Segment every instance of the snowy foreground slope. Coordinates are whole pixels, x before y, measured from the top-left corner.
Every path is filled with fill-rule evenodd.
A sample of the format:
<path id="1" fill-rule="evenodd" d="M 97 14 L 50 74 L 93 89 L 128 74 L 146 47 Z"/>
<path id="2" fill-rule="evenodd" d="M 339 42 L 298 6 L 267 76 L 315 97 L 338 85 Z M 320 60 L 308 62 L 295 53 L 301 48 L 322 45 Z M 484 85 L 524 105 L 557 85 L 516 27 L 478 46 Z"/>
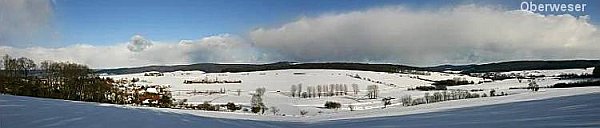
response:
<path id="1" fill-rule="evenodd" d="M 116 106 L 107 106 L 100 104 L 80 102 L 65 101 L 52 99 L 46 99 L 16 96 L 0 95 L 0 128 L 33 128 L 54 127 L 67 128 L 65 127 L 78 128 L 104 128 L 108 127 L 113 128 L 121 127 L 125 128 L 136 127 L 144 128 L 173 127 L 244 127 L 248 126 L 261 127 L 261 122 L 253 121 L 235 120 L 211 118 L 194 116 L 186 114 L 179 114 L 168 112 L 157 111 L 142 109 L 129 108 Z M 267 126 L 272 124 L 266 124 Z"/>
<path id="2" fill-rule="evenodd" d="M 163 127 L 600 127 L 600 92 L 586 94 L 529 101 L 473 107 L 468 107 L 443 111 L 409 115 L 365 118 L 328 121 L 294 122 L 262 121 L 235 119 L 228 119 L 204 117 L 159 110 L 130 108 L 126 106 L 120 106 L 78 102 L 17 96 L 0 95 L 0 128 L 40 128 L 45 127 L 82 128 L 109 127 L 113 128 L 126 127 L 142 127 L 146 128 Z M 580 88 L 576 90 L 584 90 L 588 88 Z"/>

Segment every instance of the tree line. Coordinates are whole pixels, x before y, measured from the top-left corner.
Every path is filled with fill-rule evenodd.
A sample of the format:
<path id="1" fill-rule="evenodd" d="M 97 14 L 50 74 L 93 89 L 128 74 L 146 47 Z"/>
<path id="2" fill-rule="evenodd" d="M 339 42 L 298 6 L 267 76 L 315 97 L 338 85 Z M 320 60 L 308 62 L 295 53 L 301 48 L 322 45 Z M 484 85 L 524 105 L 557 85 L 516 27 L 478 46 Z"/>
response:
<path id="1" fill-rule="evenodd" d="M 1 62 L 4 68 L 0 72 L 0 93 L 16 95 L 39 97 L 62 99 L 93 102 L 114 103 L 121 104 L 125 103 L 126 96 L 122 90 L 120 90 L 112 85 L 113 80 L 109 78 L 102 78 L 95 74 L 93 70 L 84 65 L 67 62 L 63 62 L 43 61 L 37 64 L 32 60 L 24 57 L 14 58 L 8 55 L 4 55 Z"/>
<path id="2" fill-rule="evenodd" d="M 402 102 L 403 106 L 412 106 L 422 104 L 432 103 L 446 101 L 453 100 L 466 99 L 473 98 L 488 97 L 486 93 L 481 94 L 479 93 L 472 93 L 466 90 L 451 90 L 449 91 L 442 91 L 433 93 L 433 95 L 430 95 L 430 93 L 424 93 L 426 94 L 422 97 L 411 97 L 411 95 L 406 95 L 402 97 L 401 97 L 400 101 Z M 489 97 L 499 96 L 505 96 L 509 94 L 507 93 L 501 92 L 500 94 L 496 94 L 496 90 L 493 89 L 489 91 Z"/>
<path id="3" fill-rule="evenodd" d="M 292 97 L 307 98 L 311 98 L 337 96 L 341 96 L 348 95 L 350 91 L 350 93 L 354 93 L 354 95 L 357 95 L 360 90 L 359 89 L 358 84 L 352 84 L 351 87 L 352 91 L 348 90 L 351 89 L 345 84 L 336 84 L 324 85 L 310 86 L 306 86 L 306 91 L 303 91 L 303 87 L 301 83 L 297 85 L 292 85 L 290 89 L 290 93 Z M 376 94 L 374 89 L 378 89 L 376 88 L 371 88 L 374 90 L 369 90 L 369 93 L 373 93 L 374 97 Z"/>

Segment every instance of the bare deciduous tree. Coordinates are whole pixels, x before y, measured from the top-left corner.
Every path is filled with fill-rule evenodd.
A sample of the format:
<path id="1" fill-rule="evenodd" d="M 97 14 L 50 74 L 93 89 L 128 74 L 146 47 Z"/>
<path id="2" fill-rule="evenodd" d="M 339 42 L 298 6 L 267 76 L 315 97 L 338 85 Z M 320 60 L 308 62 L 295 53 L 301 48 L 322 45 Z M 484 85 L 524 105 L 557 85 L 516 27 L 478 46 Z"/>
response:
<path id="1" fill-rule="evenodd" d="M 307 94 L 309 98 L 312 96 L 313 89 L 312 86 L 307 86 Z"/>
<path id="2" fill-rule="evenodd" d="M 313 97 L 317 97 L 318 92 L 317 91 L 317 87 L 315 86 L 311 87 L 314 89 L 312 89 L 313 93 L 312 92 L 313 96 Z"/>
<path id="3" fill-rule="evenodd" d="M 301 95 L 303 91 L 302 90 L 302 84 L 298 84 L 298 93 L 296 93 L 300 96 Z"/>
<path id="4" fill-rule="evenodd" d="M 270 106 L 270 110 L 273 114 L 274 115 L 275 115 L 281 110 L 277 108 L 278 107 L 273 106 L 271 108 Z"/>
<path id="5" fill-rule="evenodd" d="M 264 96 L 264 94 L 266 90 L 264 87 L 260 87 L 262 88 L 257 88 L 256 90 L 256 94 L 260 96 Z"/>
<path id="6" fill-rule="evenodd" d="M 291 88 L 290 92 L 291 92 L 292 97 L 296 97 L 295 96 L 297 90 L 297 86 L 296 85 L 292 85 Z"/>
<path id="7" fill-rule="evenodd" d="M 368 95 L 370 99 L 376 99 L 378 96 L 379 91 L 378 90 L 378 86 L 376 85 L 369 85 L 368 88 L 367 88 L 369 92 Z"/>
<path id="8" fill-rule="evenodd" d="M 322 85 L 318 85 L 317 88 L 318 95 L 317 93 L 318 97 L 321 97 L 323 90 L 322 89 Z"/>
<path id="9" fill-rule="evenodd" d="M 346 84 L 344 84 L 343 87 L 343 94 L 346 95 L 347 95 L 348 91 L 348 88 Z"/>
<path id="10" fill-rule="evenodd" d="M 535 79 L 533 80 L 528 84 L 528 88 L 532 90 L 533 91 L 538 91 L 539 89 L 539 85 L 537 84 Z"/>
<path id="11" fill-rule="evenodd" d="M 358 84 L 352 84 L 352 88 L 353 88 L 354 95 L 357 95 L 359 91 L 359 87 Z"/>

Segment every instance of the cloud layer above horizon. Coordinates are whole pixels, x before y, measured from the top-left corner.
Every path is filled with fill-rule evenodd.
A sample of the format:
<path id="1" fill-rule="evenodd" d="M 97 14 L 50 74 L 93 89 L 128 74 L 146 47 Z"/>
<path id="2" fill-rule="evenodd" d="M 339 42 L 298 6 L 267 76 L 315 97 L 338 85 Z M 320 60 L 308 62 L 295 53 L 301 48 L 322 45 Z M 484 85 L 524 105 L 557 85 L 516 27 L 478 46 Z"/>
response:
<path id="1" fill-rule="evenodd" d="M 13 45 L 26 46 L 28 45 L 22 42 L 31 42 L 36 38 L 47 38 L 42 36 L 52 32 L 50 24 L 52 20 L 53 15 L 53 11 L 51 1 L 47 0 L 0 0 L 0 46 L 5 45 Z"/>
<path id="2" fill-rule="evenodd" d="M 588 16 L 576 17 L 569 15 L 543 15 L 522 11 L 514 11 L 490 6 L 462 5 L 438 9 L 411 9 L 400 6 L 391 6 L 334 14 L 325 14 L 315 17 L 306 17 L 272 28 L 261 28 L 248 32 L 247 37 L 225 34 L 206 37 L 196 40 L 183 40 L 179 42 L 169 42 L 151 41 L 140 35 L 133 36 L 130 42 L 109 46 L 94 46 L 81 44 L 60 48 L 45 48 L 41 47 L 19 48 L 0 45 L 0 54 L 32 58 L 37 61 L 42 60 L 68 61 L 86 64 L 96 68 L 126 67 L 147 65 L 182 64 L 205 62 L 232 63 L 248 63 L 286 61 L 313 62 L 336 61 L 386 63 L 395 63 L 421 66 L 426 65 L 479 63 L 514 60 L 535 59 L 600 59 L 600 34 L 597 26 L 590 24 Z"/>
<path id="3" fill-rule="evenodd" d="M 266 29 L 261 29 L 251 32 L 251 36 L 258 47 L 278 52 L 289 58 L 300 61 L 356 61 L 401 63 L 415 65 L 425 65 L 490 62 L 495 61 L 529 59 L 563 59 L 586 58 L 600 58 L 600 34 L 597 30 L 597 26 L 590 24 L 587 17 L 574 17 L 569 15 L 546 16 L 524 11 L 509 11 L 491 7 L 479 7 L 475 5 L 465 5 L 435 10 L 413 10 L 401 7 L 394 7 L 378 8 L 339 14 L 324 15 L 314 18 L 304 18 L 294 22 L 288 23 L 278 28 Z"/>

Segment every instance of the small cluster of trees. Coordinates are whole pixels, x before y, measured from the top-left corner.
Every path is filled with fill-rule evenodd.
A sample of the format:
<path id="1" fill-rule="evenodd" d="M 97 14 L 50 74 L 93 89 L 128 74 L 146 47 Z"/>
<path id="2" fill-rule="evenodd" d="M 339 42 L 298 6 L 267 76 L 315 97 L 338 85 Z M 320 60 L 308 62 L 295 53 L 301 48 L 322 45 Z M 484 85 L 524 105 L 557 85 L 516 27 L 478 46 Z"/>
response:
<path id="1" fill-rule="evenodd" d="M 490 79 L 495 81 L 498 80 L 502 80 L 515 78 L 524 77 L 522 76 L 518 76 L 514 74 L 505 74 L 494 72 L 486 72 L 484 73 L 470 73 L 469 75 L 474 77 L 478 77 L 486 79 Z"/>
<path id="2" fill-rule="evenodd" d="M 368 93 L 368 95 L 367 93 L 368 98 L 372 99 L 376 99 L 378 97 L 379 91 L 378 86 L 376 85 L 370 85 L 367 87 Z"/>
<path id="3" fill-rule="evenodd" d="M 178 108 L 178 109 L 187 107 L 188 105 L 187 103 L 188 99 L 177 99 L 173 105 L 174 105 L 173 108 Z"/>
<path id="4" fill-rule="evenodd" d="M 585 78 L 594 77 L 594 75 L 592 74 L 585 74 L 569 73 L 562 73 L 564 74 L 560 74 L 556 76 L 559 77 L 561 79 L 565 79 L 580 78 Z"/>
<path id="5" fill-rule="evenodd" d="M 535 79 L 531 81 L 528 85 L 528 89 L 532 90 L 533 91 L 538 91 L 540 87 L 539 86 L 536 82 Z"/>
<path id="6" fill-rule="evenodd" d="M 414 88 L 408 88 L 409 91 L 412 90 L 429 91 L 434 90 L 447 90 L 446 85 L 436 85 L 432 86 L 418 86 Z"/>
<path id="7" fill-rule="evenodd" d="M 229 102 L 225 105 L 228 110 L 232 112 L 237 111 L 235 110 L 240 110 L 241 108 L 241 106 L 239 106 L 232 102 Z"/>
<path id="8" fill-rule="evenodd" d="M 325 108 L 330 109 L 337 109 L 341 107 L 341 104 L 337 102 L 327 101 L 326 101 L 325 105 L 324 103 Z"/>
<path id="9" fill-rule="evenodd" d="M 213 84 L 230 83 L 240 83 L 243 81 L 239 80 L 219 80 L 216 76 L 215 79 L 210 79 L 207 77 L 203 78 L 205 79 L 197 80 L 184 80 L 183 84 L 193 84 L 197 83 L 206 84 Z"/>
<path id="10" fill-rule="evenodd" d="M 347 76 L 358 79 L 363 80 L 364 80 L 378 84 L 381 84 L 387 86 L 394 87 L 398 87 L 394 84 L 388 83 L 381 81 L 376 80 L 369 78 L 359 76 L 361 75 L 356 74 L 354 75 L 347 75 Z"/>
<path id="11" fill-rule="evenodd" d="M 150 72 L 148 73 L 144 73 L 144 76 L 164 76 L 164 74 L 159 72 Z"/>
<path id="12" fill-rule="evenodd" d="M 198 91 L 194 89 L 191 93 L 190 91 L 189 94 L 205 94 L 209 95 L 218 94 L 225 94 L 227 90 L 225 88 L 221 88 L 217 91 L 218 90 L 210 90 Z"/>
<path id="13" fill-rule="evenodd" d="M 469 81 L 464 78 L 457 77 L 455 78 L 446 80 L 436 81 L 431 85 L 439 85 L 450 86 L 463 85 L 470 84 L 474 84 L 474 82 L 473 81 Z"/>
<path id="14" fill-rule="evenodd" d="M 431 73 L 426 71 L 409 70 L 408 70 L 399 70 L 400 73 L 407 74 L 422 75 L 428 76 L 432 74 Z"/>
<path id="15" fill-rule="evenodd" d="M 184 106 L 184 108 L 191 109 L 201 110 L 210 111 L 221 111 L 222 106 L 223 107 L 226 108 L 227 111 L 229 111 L 233 112 L 237 110 L 241 110 L 243 108 L 239 105 L 236 105 L 236 104 L 232 102 L 228 102 L 227 104 L 215 105 L 209 103 L 211 102 L 208 101 L 206 101 L 201 104 L 197 105 L 192 105 L 178 104 Z"/>
<path id="16" fill-rule="evenodd" d="M 525 89 L 533 91 L 539 91 L 539 90 L 541 87 L 537 84 L 536 79 L 531 79 L 533 80 L 528 80 L 528 82 L 529 82 L 527 87 L 511 87 L 508 89 Z M 554 86 L 549 86 L 552 87 Z"/>
<path id="17" fill-rule="evenodd" d="M 580 81 L 569 83 L 558 83 L 553 85 L 552 87 L 555 88 L 564 88 L 579 87 L 596 86 L 600 86 L 600 81 L 596 80 L 587 80 L 585 81 Z"/>
<path id="18" fill-rule="evenodd" d="M 595 78 L 600 78 L 600 66 L 595 66 L 592 72 L 592 74 L 585 73 L 581 74 L 573 73 L 564 73 L 556 76 L 559 77 L 561 79 L 578 79 Z"/>
<path id="19" fill-rule="evenodd" d="M 279 113 L 280 109 L 274 106 L 272 106 L 269 108 L 267 108 L 265 104 L 263 102 L 263 97 L 266 91 L 266 90 L 263 86 L 262 88 L 258 88 L 256 89 L 254 94 L 252 94 L 251 103 L 251 107 L 250 111 L 253 113 L 257 113 L 261 112 L 261 114 L 263 114 L 268 110 L 275 115 L 276 115 Z"/>
<path id="20" fill-rule="evenodd" d="M 156 107 L 166 108 L 170 108 L 174 106 L 173 101 L 171 94 L 172 93 L 167 92 L 161 95 L 159 95 L 160 99 L 158 101 L 158 106 Z M 147 94 L 149 94 L 148 92 Z"/>
<path id="21" fill-rule="evenodd" d="M 220 106 L 216 105 L 213 105 L 208 102 L 208 101 L 204 101 L 206 102 L 202 102 L 204 103 L 202 104 L 197 105 L 195 109 L 210 111 L 218 111 L 220 110 Z"/>
<path id="22" fill-rule="evenodd" d="M 396 98 L 391 97 L 385 97 L 387 98 L 383 98 L 382 101 L 384 105 L 383 109 L 384 108 L 388 107 L 387 106 L 387 105 L 391 105 L 391 103 L 392 105 L 391 100 Z"/>
<path id="23" fill-rule="evenodd" d="M 481 95 L 478 93 L 470 93 L 469 91 L 463 90 L 454 90 L 452 91 L 448 91 L 436 92 L 431 95 L 429 93 L 425 93 L 425 96 L 421 98 L 413 98 L 409 95 L 404 96 L 400 99 L 404 107 L 405 106 L 411 106 L 421 104 L 431 103 L 445 101 L 452 100 L 465 99 L 472 98 L 487 97 L 487 95 L 485 94 Z M 495 96 L 495 91 L 494 91 L 492 92 L 491 92 L 490 96 Z"/>
<path id="24" fill-rule="evenodd" d="M 113 86 L 113 80 L 108 78 L 100 78 L 90 69 L 87 66 L 73 63 L 63 62 L 42 61 L 39 65 L 29 58 L 13 58 L 6 54 L 3 58 L 2 62 L 4 69 L 0 71 L 0 93 L 38 97 L 52 98 L 83 101 L 96 102 L 113 103 L 124 104 L 126 101 L 126 94 L 121 90 Z"/>
<path id="25" fill-rule="evenodd" d="M 347 85 L 343 84 L 330 84 L 329 86 L 325 85 L 310 86 L 306 87 L 306 91 L 303 91 L 302 83 L 297 85 L 292 85 L 290 91 L 292 97 L 310 98 L 332 96 L 337 96 L 348 95 L 349 89 Z M 354 84 L 352 85 L 353 91 L 356 95 L 358 92 L 358 85 Z"/>
<path id="26" fill-rule="evenodd" d="M 265 88 L 257 88 L 254 94 L 252 94 L 251 103 L 251 111 L 254 113 L 262 112 L 263 115 L 266 109 L 267 110 L 266 106 L 263 102 L 263 97 L 266 90 Z"/>

